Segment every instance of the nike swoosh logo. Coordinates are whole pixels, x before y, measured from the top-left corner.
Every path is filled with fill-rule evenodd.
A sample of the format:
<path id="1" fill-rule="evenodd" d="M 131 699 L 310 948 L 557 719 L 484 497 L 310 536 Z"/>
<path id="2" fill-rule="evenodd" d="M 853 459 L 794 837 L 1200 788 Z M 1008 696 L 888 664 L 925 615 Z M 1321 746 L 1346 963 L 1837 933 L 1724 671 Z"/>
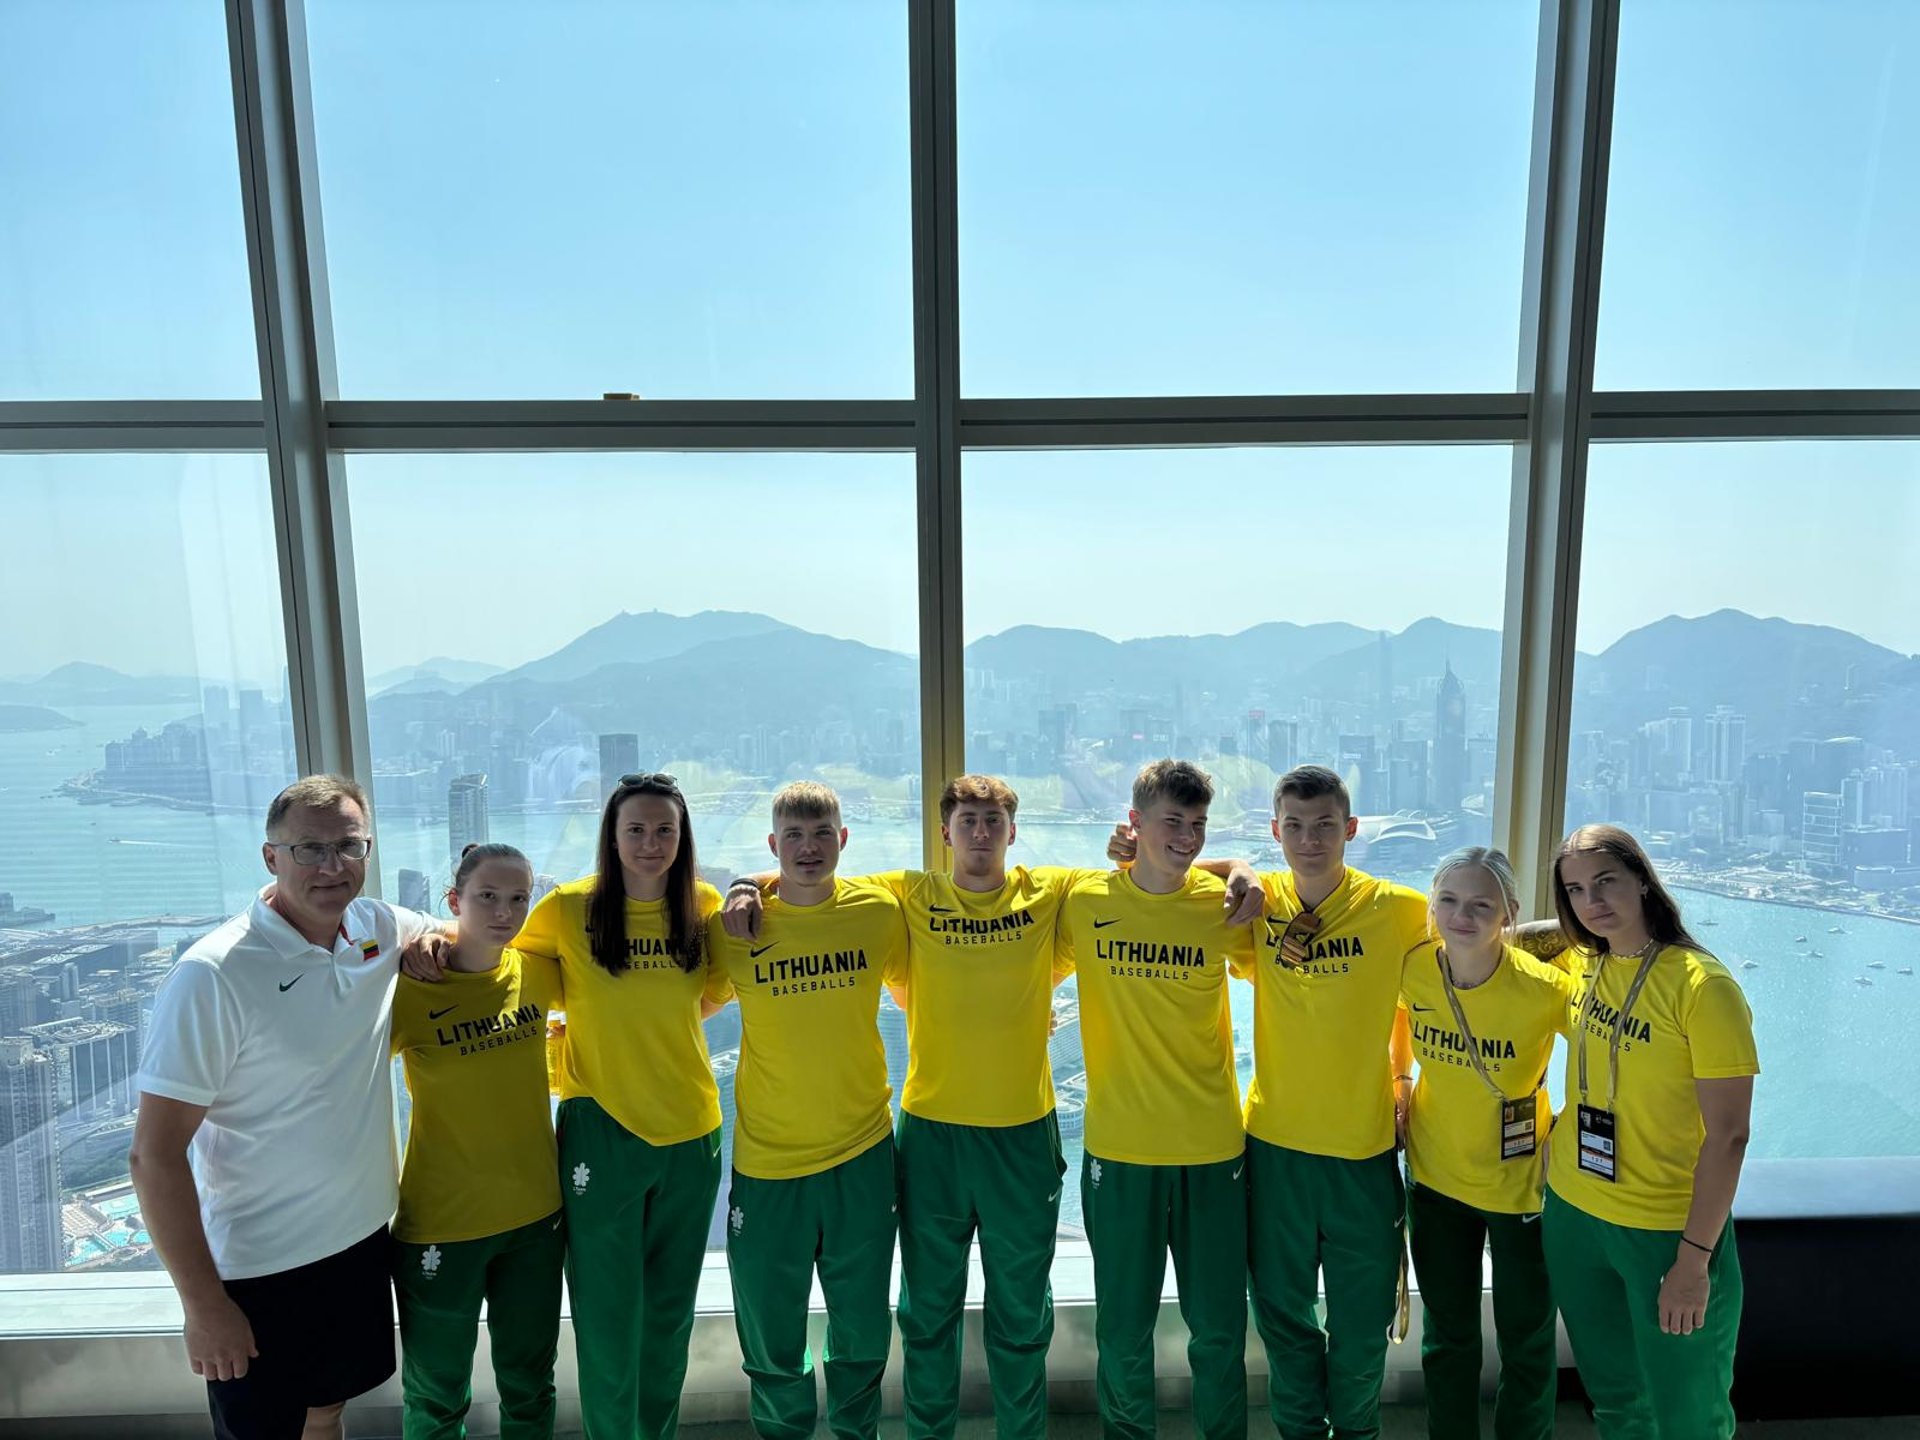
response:
<path id="1" fill-rule="evenodd" d="M 289 990 L 303 978 L 305 972 L 303 972 L 292 980 L 281 984 L 278 987 L 279 991 L 283 993 Z"/>
<path id="2" fill-rule="evenodd" d="M 1240 1178 L 1244 1170 L 1244 1164 L 1235 1170 L 1230 1178 L 1236 1181 Z"/>
<path id="3" fill-rule="evenodd" d="M 750 950 L 750 958 L 757 958 L 775 946 L 770 944 L 756 948 Z"/>
<path id="4" fill-rule="evenodd" d="M 1093 923 L 1093 928 L 1098 929 L 1119 923 L 1119 918 L 1104 920 L 1095 920 Z"/>
<path id="5" fill-rule="evenodd" d="M 1409 1007 L 1414 1013 L 1432 1013 L 1436 1007 L 1430 1007 L 1414 1004 Z"/>
<path id="6" fill-rule="evenodd" d="M 932 904 L 929 908 L 930 913 L 943 914 L 950 914 L 956 912 L 950 907 L 945 907 Z"/>
<path id="7" fill-rule="evenodd" d="M 1535 1223 L 1541 1219 L 1540 1213 L 1537 1212 L 1532 1214 L 1522 1214 L 1520 1218 L 1523 1224 Z"/>
<path id="8" fill-rule="evenodd" d="M 1061 1191 L 1057 1189 L 1047 1197 L 1046 1203 L 1050 1204 L 1057 1201 Z"/>
<path id="9" fill-rule="evenodd" d="M 429 1020 L 437 1020 L 457 1009 L 457 1005 L 447 1007 L 443 1009 L 435 1011 L 430 1011 L 428 1016 Z"/>

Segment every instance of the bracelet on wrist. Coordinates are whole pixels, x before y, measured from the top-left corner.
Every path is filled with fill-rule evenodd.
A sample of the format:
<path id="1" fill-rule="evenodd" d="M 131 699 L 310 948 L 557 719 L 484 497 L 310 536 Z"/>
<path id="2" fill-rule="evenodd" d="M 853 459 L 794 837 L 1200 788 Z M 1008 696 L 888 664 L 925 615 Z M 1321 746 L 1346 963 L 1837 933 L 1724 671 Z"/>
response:
<path id="1" fill-rule="evenodd" d="M 750 877 L 740 877 L 731 882 L 728 888 L 729 892 L 741 889 L 751 889 L 757 891 L 759 887 L 758 883 Z"/>
<path id="2" fill-rule="evenodd" d="M 1682 1233 L 1679 1237 L 1682 1243 L 1711 1256 L 1713 1247 L 1700 1244 Z"/>

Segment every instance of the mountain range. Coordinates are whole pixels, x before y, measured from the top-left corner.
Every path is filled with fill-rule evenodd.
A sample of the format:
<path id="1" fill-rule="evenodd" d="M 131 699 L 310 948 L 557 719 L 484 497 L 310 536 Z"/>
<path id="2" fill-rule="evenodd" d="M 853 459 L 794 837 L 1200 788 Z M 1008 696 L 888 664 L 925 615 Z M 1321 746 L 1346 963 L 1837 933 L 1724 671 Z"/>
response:
<path id="1" fill-rule="evenodd" d="M 609 730 L 704 738 L 722 745 L 760 727 L 815 730 L 843 724 L 871 737 L 875 715 L 891 718 L 908 750 L 916 743 L 918 680 L 914 657 L 795 627 L 757 613 L 709 611 L 683 617 L 654 611 L 618 614 L 541 658 L 508 669 L 440 656 L 375 676 L 369 710 L 375 731 L 393 738 L 415 721 L 508 723 L 587 736 Z M 1233 715 L 1257 708 L 1278 719 L 1310 703 L 1364 706 L 1393 693 L 1392 714 L 1431 713 L 1431 684 L 1449 667 L 1467 689 L 1471 708 L 1485 713 L 1498 695 L 1500 632 L 1426 618 L 1392 634 L 1341 624 L 1267 623 L 1229 635 L 1171 636 L 1118 641 L 1084 630 L 1021 625 L 966 646 L 968 726 L 1033 729 L 1040 708 L 1072 704 L 1093 734 L 1093 716 L 1130 709 Z M 1631 632 L 1600 653 L 1576 656 L 1574 728 L 1620 735 L 1679 706 L 1700 718 L 1722 704 L 1747 717 L 1748 751 L 1775 749 L 1794 736 L 1858 735 L 1906 757 L 1920 757 L 1920 657 L 1905 656 L 1845 631 L 1725 610 L 1698 617 L 1670 616 Z M 100 666 L 74 662 L 36 681 L 0 683 L 0 703 L 58 706 L 192 702 L 200 687 L 191 677 L 130 677 Z"/>

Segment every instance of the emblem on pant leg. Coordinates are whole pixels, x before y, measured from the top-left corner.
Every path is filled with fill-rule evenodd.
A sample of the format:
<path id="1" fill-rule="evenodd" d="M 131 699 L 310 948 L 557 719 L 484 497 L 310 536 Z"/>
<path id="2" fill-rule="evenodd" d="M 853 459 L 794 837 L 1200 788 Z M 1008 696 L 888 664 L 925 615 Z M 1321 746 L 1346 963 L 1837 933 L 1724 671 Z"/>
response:
<path id="1" fill-rule="evenodd" d="M 589 1182 L 591 1173 L 590 1168 L 586 1163 L 582 1162 L 576 1164 L 572 1172 L 573 1191 L 577 1195 L 583 1194 Z"/>
<path id="2" fill-rule="evenodd" d="M 729 1222 L 731 1233 L 736 1237 L 741 1234 L 744 1224 L 744 1211 L 738 1206 L 733 1206 L 729 1212 Z"/>
<path id="3" fill-rule="evenodd" d="M 1102 1168 L 1101 1163 L 1097 1158 L 1089 1160 L 1089 1177 L 1094 1188 L 1099 1188 L 1102 1178 Z"/>
<path id="4" fill-rule="evenodd" d="M 436 1275 L 442 1259 L 442 1254 L 437 1245 L 430 1244 L 420 1257 L 421 1270 L 426 1278 L 431 1279 Z"/>

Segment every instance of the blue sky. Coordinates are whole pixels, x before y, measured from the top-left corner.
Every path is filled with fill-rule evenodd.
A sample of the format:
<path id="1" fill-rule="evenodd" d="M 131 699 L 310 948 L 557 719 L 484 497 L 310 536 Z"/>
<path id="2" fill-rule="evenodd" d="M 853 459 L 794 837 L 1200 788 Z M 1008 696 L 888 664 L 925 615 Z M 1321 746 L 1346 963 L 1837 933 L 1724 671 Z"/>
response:
<path id="1" fill-rule="evenodd" d="M 342 394 L 354 397 L 657 396 L 900 397 L 911 390 L 905 7 L 894 3 L 640 5 L 308 0 L 321 182 Z M 1492 390 L 1513 386 L 1537 6 L 1530 0 L 1184 5 L 960 0 L 962 383 L 974 395 Z M 1906 254 L 1920 228 L 1920 9 L 1891 0 L 1628 0 L 1624 18 L 1597 371 L 1603 388 L 1920 385 L 1920 270 Z M 357 458 L 349 464 L 368 669 L 450 652 L 515 663 L 622 609 L 748 608 L 902 650 L 914 644 L 912 466 L 905 457 L 561 457 Z M 0 21 L 0 399 L 257 395 L 221 6 L 214 0 L 7 0 Z M 1027 621 L 1139 634 L 1335 619 L 1395 629 L 1425 614 L 1498 625 L 1509 454 L 1494 447 L 979 456 L 967 468 L 968 636 Z M 1604 447 L 1596 451 L 1580 643 L 1592 649 L 1651 619 L 1726 605 L 1839 626 L 1919 651 L 1920 446 L 1864 444 Z M 53 618 L 0 636 L 0 675 L 86 658 L 137 670 L 278 671 L 278 611 L 261 468 L 249 459 L 12 457 L 0 461 L 0 498 L 15 523 L 0 612 Z M 630 563 L 591 564 L 613 534 L 659 537 Z M 410 585 L 450 597 L 444 627 Z"/>

